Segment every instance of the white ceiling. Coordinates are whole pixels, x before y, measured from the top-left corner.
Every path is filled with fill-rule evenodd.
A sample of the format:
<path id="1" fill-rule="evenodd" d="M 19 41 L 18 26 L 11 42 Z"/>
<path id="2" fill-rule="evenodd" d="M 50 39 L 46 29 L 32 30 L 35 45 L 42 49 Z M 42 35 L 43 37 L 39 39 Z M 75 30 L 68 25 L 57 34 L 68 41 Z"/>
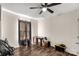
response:
<path id="1" fill-rule="evenodd" d="M 40 15 L 39 14 L 39 13 L 41 9 L 29 9 L 29 7 L 33 7 L 31 6 L 37 7 L 41 6 L 40 3 L 2 3 L 2 5 L 1 3 L 2 7 L 8 9 L 12 11 L 26 15 L 30 16 L 31 17 L 38 18 L 43 17 L 47 17 L 56 15 L 65 13 L 78 9 L 79 5 L 78 3 L 63 3 L 59 5 L 51 7 L 49 8 L 51 9 L 55 12 L 52 14 L 47 11 L 43 13 Z"/>

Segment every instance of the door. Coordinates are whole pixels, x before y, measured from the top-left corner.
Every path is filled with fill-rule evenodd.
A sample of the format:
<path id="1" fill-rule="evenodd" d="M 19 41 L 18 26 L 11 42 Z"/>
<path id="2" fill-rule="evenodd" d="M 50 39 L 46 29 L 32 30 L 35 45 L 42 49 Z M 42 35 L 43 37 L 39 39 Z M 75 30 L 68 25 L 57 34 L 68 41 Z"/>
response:
<path id="1" fill-rule="evenodd" d="M 28 45 L 28 42 L 29 40 L 31 44 L 31 22 L 30 22 L 19 20 L 19 44 L 20 46 L 24 46 Z"/>

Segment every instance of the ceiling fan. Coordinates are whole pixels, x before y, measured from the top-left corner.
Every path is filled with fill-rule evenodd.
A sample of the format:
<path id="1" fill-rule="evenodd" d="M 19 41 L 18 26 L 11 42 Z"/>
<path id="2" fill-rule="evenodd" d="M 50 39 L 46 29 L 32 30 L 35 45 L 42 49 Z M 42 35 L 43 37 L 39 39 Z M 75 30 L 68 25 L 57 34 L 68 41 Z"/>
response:
<path id="1" fill-rule="evenodd" d="M 52 4 L 45 3 L 41 3 L 41 6 L 39 7 L 30 7 L 30 9 L 41 9 L 40 13 L 38 14 L 42 14 L 42 12 L 49 11 L 50 13 L 54 13 L 55 12 L 48 7 L 50 7 L 55 6 L 60 4 L 62 3 L 50 3 Z"/>

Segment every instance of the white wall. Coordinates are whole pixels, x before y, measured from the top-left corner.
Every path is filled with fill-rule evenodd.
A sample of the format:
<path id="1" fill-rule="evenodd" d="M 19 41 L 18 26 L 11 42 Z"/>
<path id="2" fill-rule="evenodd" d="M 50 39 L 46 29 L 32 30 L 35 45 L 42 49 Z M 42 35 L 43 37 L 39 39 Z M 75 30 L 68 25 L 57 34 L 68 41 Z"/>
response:
<path id="1" fill-rule="evenodd" d="M 2 11 L 1 18 L 2 16 L 1 21 L 1 31 L 2 39 L 4 40 L 6 37 L 8 40 L 10 45 L 13 46 L 17 47 L 18 45 L 18 39 L 17 41 L 18 37 L 18 31 L 17 33 L 18 29 L 18 16 L 12 14 L 4 11 Z"/>
<path id="2" fill-rule="evenodd" d="M 32 41 L 31 41 L 33 45 L 33 37 L 38 35 L 38 21 L 34 20 L 31 20 L 31 24 L 32 32 L 31 30 L 32 37 Z"/>
<path id="3" fill-rule="evenodd" d="M 1 4 L 0 6 L 0 39 L 1 37 Z"/>
<path id="4" fill-rule="evenodd" d="M 36 23 L 32 21 L 32 23 L 30 19 L 25 18 L 18 16 L 14 14 L 8 13 L 10 12 L 2 11 L 1 18 L 2 16 L 1 21 L 1 31 L 2 37 L 3 39 L 7 38 L 9 42 L 10 45 L 14 47 L 18 47 L 19 46 L 18 43 L 18 19 L 22 19 L 28 21 L 29 21 L 33 24 L 37 24 Z M 34 26 L 36 25 L 32 26 L 32 32 L 38 27 Z M 32 36 L 35 35 L 34 32 Z"/>
<path id="5" fill-rule="evenodd" d="M 61 44 L 62 43 L 66 45 L 67 47 L 66 51 L 71 52 L 69 53 L 77 54 L 77 52 L 79 52 L 78 48 L 79 50 L 79 45 L 76 44 L 76 42 L 79 42 L 78 37 L 77 39 L 78 33 L 78 23 L 77 19 L 79 19 L 79 11 L 71 11 L 73 12 L 63 14 L 58 16 L 52 17 L 50 17 L 44 20 L 39 20 L 38 23 L 38 36 L 47 36 L 48 38 L 48 40 L 50 40 L 53 47 L 55 44 Z"/>

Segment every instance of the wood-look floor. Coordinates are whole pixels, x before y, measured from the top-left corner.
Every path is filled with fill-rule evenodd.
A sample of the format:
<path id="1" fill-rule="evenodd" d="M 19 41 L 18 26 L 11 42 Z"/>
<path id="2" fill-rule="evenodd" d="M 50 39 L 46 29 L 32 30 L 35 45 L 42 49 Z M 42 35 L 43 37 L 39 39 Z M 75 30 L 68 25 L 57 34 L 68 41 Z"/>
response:
<path id="1" fill-rule="evenodd" d="M 20 47 L 15 49 L 15 54 L 13 55 L 18 56 L 74 56 L 72 54 L 65 52 L 64 53 L 62 52 L 56 51 L 53 47 L 47 48 L 35 46 L 31 46 L 33 47 Z"/>

